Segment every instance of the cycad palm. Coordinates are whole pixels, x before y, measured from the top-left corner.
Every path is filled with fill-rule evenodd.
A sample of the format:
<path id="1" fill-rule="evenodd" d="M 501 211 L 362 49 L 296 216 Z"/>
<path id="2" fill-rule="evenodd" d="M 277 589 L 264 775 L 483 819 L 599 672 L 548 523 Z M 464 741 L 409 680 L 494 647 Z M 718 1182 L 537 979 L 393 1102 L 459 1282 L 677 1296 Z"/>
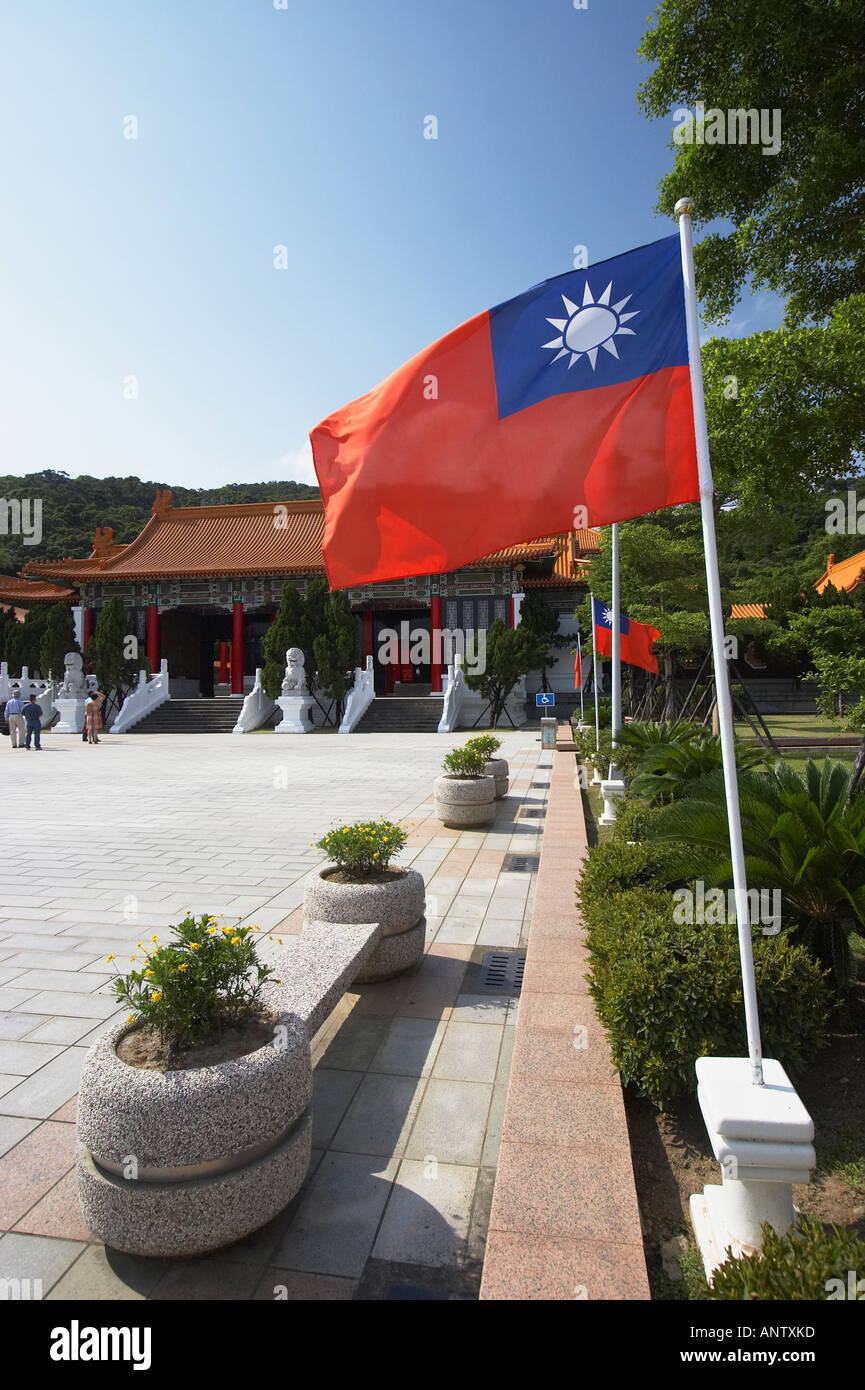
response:
<path id="1" fill-rule="evenodd" d="M 839 765 L 826 762 L 821 770 L 810 759 L 800 777 L 780 760 L 771 772 L 739 775 L 741 819 L 747 876 L 750 885 L 779 890 L 796 936 L 830 971 L 839 991 L 848 986 L 851 974 L 850 931 L 865 925 L 865 797 L 849 798 L 849 774 Z M 733 883 L 723 776 L 715 771 L 701 780 L 691 795 L 660 810 L 645 833 L 648 840 L 680 843 L 682 848 L 671 868 L 671 882 L 701 876 L 709 885 L 723 887 Z"/>

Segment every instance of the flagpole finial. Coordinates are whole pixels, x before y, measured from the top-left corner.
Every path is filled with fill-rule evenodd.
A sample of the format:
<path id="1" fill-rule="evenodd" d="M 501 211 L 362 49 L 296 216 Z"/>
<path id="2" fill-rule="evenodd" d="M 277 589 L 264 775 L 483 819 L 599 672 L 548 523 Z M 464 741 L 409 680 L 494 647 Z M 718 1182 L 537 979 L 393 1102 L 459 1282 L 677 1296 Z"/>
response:
<path id="1" fill-rule="evenodd" d="M 694 203 L 690 198 L 684 197 L 678 200 L 674 209 L 674 214 L 677 219 L 684 214 L 692 215 L 694 210 Z"/>

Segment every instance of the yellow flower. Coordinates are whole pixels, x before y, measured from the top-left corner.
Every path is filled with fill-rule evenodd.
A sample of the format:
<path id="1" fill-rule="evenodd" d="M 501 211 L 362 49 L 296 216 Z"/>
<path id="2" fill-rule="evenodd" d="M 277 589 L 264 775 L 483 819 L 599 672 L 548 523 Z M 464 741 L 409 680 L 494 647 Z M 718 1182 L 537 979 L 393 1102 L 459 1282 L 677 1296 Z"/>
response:
<path id="1" fill-rule="evenodd" d="M 134 962 L 136 960 L 136 956 L 134 954 L 130 956 L 130 962 Z"/>
<path id="2" fill-rule="evenodd" d="M 218 920 L 214 917 L 208 917 L 208 922 L 215 925 L 217 921 Z"/>
<path id="3" fill-rule="evenodd" d="M 148 968 L 144 973 L 145 978 L 153 978 L 154 972 Z"/>
<path id="4" fill-rule="evenodd" d="M 201 950 L 200 943 L 194 943 L 190 943 L 190 949 L 194 951 Z"/>
<path id="5" fill-rule="evenodd" d="M 127 1023 L 131 1023 L 135 1020 L 135 1016 L 134 1014 L 130 1014 L 127 1018 Z"/>
<path id="6" fill-rule="evenodd" d="M 284 944 L 283 943 L 281 938 L 277 937 L 277 940 L 280 945 Z"/>
<path id="7" fill-rule="evenodd" d="M 234 946 L 241 944 L 241 937 L 236 936 L 231 939 L 231 944 Z"/>
<path id="8" fill-rule="evenodd" d="M 116 955 L 113 953 L 106 956 L 106 963 L 111 963 L 116 959 Z"/>
<path id="9" fill-rule="evenodd" d="M 158 934 L 155 934 L 150 938 L 151 942 L 157 943 L 159 939 Z"/>
<path id="10" fill-rule="evenodd" d="M 138 949 L 143 949 L 143 944 L 144 943 L 140 942 L 136 944 Z"/>
<path id="11" fill-rule="evenodd" d="M 216 926 L 210 926 L 208 929 L 207 934 L 215 934 L 217 930 Z"/>
<path id="12" fill-rule="evenodd" d="M 182 973 L 188 970 L 188 963 L 182 963 L 177 969 Z"/>
<path id="13" fill-rule="evenodd" d="M 159 1002 L 162 997 L 162 992 L 158 990 L 154 990 L 151 995 L 151 999 L 155 1002 Z"/>

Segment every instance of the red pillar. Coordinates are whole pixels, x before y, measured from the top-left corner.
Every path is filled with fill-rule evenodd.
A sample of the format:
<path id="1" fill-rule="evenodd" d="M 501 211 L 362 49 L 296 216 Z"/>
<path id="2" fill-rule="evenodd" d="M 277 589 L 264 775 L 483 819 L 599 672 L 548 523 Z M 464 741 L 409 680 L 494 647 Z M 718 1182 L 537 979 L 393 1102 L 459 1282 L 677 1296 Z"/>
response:
<path id="1" fill-rule="evenodd" d="M 366 657 L 373 655 L 373 614 L 372 610 L 364 610 L 362 615 L 363 621 L 363 646 L 364 666 Z"/>
<path id="2" fill-rule="evenodd" d="M 431 693 L 442 693 L 442 652 L 441 648 L 442 644 L 441 634 L 442 628 L 442 604 L 441 597 L 437 595 L 432 595 L 430 612 L 431 646 Z"/>
<path id="3" fill-rule="evenodd" d="M 148 609 L 147 632 L 147 656 L 153 672 L 158 672 L 160 668 L 159 643 L 159 620 L 157 604 L 149 604 Z"/>
<path id="4" fill-rule="evenodd" d="M 243 695 L 243 689 L 244 615 L 242 601 L 235 601 L 233 605 L 233 622 L 231 672 L 231 695 Z"/>
<path id="5" fill-rule="evenodd" d="M 228 680 L 228 643 L 223 641 L 219 646 L 219 679 L 221 684 L 226 684 Z"/>
<path id="6" fill-rule="evenodd" d="M 514 627 L 514 598 L 512 594 L 509 599 L 509 625 L 512 630 Z"/>

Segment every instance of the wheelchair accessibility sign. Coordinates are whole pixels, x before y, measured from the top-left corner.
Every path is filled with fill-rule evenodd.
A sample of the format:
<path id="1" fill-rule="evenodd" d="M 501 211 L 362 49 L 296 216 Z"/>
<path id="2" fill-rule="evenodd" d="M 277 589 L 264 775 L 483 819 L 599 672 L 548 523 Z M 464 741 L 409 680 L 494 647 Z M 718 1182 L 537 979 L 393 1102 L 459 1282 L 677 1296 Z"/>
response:
<path id="1" fill-rule="evenodd" d="M 555 692 L 541 692 L 536 694 L 536 708 L 555 707 Z"/>

